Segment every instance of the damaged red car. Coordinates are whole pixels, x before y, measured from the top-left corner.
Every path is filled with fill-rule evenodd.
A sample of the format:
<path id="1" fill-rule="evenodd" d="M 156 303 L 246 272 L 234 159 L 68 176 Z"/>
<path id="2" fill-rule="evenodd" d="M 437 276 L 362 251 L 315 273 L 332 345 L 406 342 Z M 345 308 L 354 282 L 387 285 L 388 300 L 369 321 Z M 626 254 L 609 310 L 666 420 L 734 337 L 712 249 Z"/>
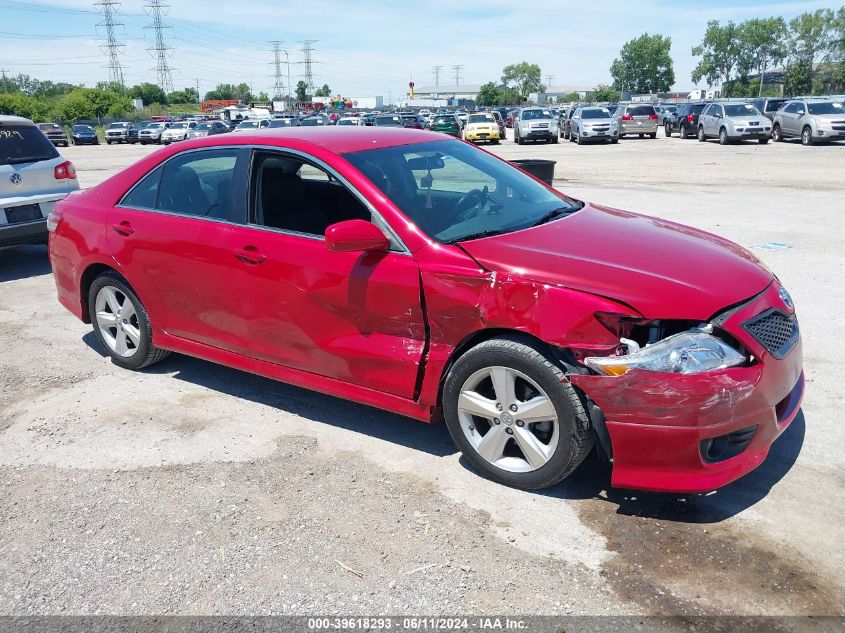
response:
<path id="1" fill-rule="evenodd" d="M 804 386 L 799 330 L 792 299 L 775 276 L 743 248 L 717 236 L 671 222 L 573 200 L 491 154 L 455 139 L 411 129 L 286 128 L 200 139 L 163 148 L 88 191 L 69 196 L 50 214 L 50 256 L 60 302 L 93 328 L 96 339 L 115 364 L 135 371 L 179 352 L 431 422 L 444 419 L 457 446 L 483 476 L 511 486 L 532 490 L 557 483 L 575 470 L 593 448 L 612 463 L 612 485 L 661 491 L 700 492 L 723 486 L 754 469 L 799 411 Z"/>

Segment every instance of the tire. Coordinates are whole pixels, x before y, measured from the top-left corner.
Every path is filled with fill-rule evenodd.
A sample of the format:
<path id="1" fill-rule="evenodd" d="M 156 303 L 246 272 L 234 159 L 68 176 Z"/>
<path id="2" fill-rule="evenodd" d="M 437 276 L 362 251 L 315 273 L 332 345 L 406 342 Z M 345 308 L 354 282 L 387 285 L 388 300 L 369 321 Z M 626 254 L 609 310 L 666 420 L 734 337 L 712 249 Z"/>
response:
<path id="1" fill-rule="evenodd" d="M 576 137 L 576 141 L 577 145 L 583 145 L 583 142 L 582 137 L 579 129 L 579 132 L 577 136 Z"/>
<path id="2" fill-rule="evenodd" d="M 762 139 L 758 139 L 758 143 L 762 145 L 768 144 L 769 140 L 768 138 L 760 138 Z"/>
<path id="3" fill-rule="evenodd" d="M 570 143 L 574 143 L 575 141 L 575 139 L 572 133 L 572 132 L 570 128 L 568 139 Z"/>
<path id="4" fill-rule="evenodd" d="M 521 144 L 521 140 L 518 133 L 515 131 L 514 137 L 514 141 L 517 145 Z"/>
<path id="5" fill-rule="evenodd" d="M 704 132 L 703 126 L 698 126 L 697 138 L 699 142 L 706 142 L 706 136 Z"/>
<path id="6" fill-rule="evenodd" d="M 156 348 L 152 343 L 152 333 L 149 319 L 144 306 L 124 278 L 112 270 L 101 274 L 92 283 L 88 293 L 88 309 L 95 336 L 101 348 L 111 359 L 114 364 L 126 369 L 137 370 L 161 361 L 169 355 L 169 351 Z M 120 320 L 109 316 L 115 313 L 111 306 L 119 307 L 118 315 L 122 317 L 125 309 L 127 318 L 122 320 L 125 325 L 121 325 Z M 110 328 L 103 325 L 110 321 L 118 325 Z M 113 339 L 113 343 L 106 339 L 104 328 Z M 114 302 L 107 299 L 111 291 Z M 101 305 L 98 313 L 98 300 Z M 131 310 L 125 305 L 129 302 Z M 110 330 L 115 330 L 113 335 Z"/>
<path id="7" fill-rule="evenodd" d="M 106 142 L 109 146 L 110 144 L 111 146 L 112 142 L 111 140 L 107 140 Z"/>
<path id="8" fill-rule="evenodd" d="M 483 342 L 462 355 L 449 371 L 444 384 L 443 405 L 447 427 L 456 445 L 467 459 L 486 478 L 508 486 L 529 490 L 551 486 L 568 476 L 585 458 L 593 446 L 595 439 L 589 416 L 579 395 L 565 379 L 563 370 L 542 347 L 528 337 L 515 336 L 496 338 Z M 476 398 L 468 401 L 470 406 L 477 404 L 481 414 L 497 415 L 493 377 L 511 394 L 510 403 L 503 403 L 500 418 L 477 417 L 462 407 L 462 394 L 472 393 Z M 520 425 L 520 409 L 527 414 L 524 405 L 533 399 L 544 397 L 548 405 L 534 422 Z M 487 446 L 491 454 L 484 458 L 477 448 L 482 438 L 492 431 L 491 440 L 501 443 Z M 532 463 L 522 446 L 540 449 L 532 453 Z M 526 445 L 518 438 L 526 438 L 530 440 Z M 546 413 L 554 418 L 543 418 Z M 480 435 L 483 426 L 486 435 Z"/>
<path id="9" fill-rule="evenodd" d="M 812 130 L 809 126 L 805 126 L 802 130 L 801 137 L 801 141 L 802 145 L 806 146 L 810 146 L 814 144 L 814 140 L 812 136 Z"/>
<path id="10" fill-rule="evenodd" d="M 559 139 L 558 135 L 556 135 L 550 139 L 552 144 L 557 144 L 559 143 Z"/>
<path id="11" fill-rule="evenodd" d="M 653 133 L 650 133 L 649 136 L 652 139 L 656 139 L 657 137 L 657 132 Z"/>
<path id="12" fill-rule="evenodd" d="M 772 136 L 773 142 L 782 142 L 783 138 L 782 131 L 780 125 L 776 124 L 773 127 Z"/>
<path id="13" fill-rule="evenodd" d="M 644 138 L 644 134 L 640 134 L 637 136 L 641 139 L 643 139 Z"/>
<path id="14" fill-rule="evenodd" d="M 729 138 L 728 138 L 726 129 L 724 127 L 720 129 L 719 134 L 719 141 L 720 145 L 726 145 L 730 143 Z"/>
<path id="15" fill-rule="evenodd" d="M 614 138 L 610 140 L 611 144 L 618 144 L 619 142 L 619 138 Z"/>

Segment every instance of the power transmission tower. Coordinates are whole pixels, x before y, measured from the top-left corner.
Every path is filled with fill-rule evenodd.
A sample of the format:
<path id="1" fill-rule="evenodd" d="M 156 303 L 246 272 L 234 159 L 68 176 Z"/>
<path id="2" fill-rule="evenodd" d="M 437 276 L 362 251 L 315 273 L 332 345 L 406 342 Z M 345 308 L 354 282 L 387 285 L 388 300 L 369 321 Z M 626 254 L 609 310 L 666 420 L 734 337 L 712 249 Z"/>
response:
<path id="1" fill-rule="evenodd" d="M 312 54 L 314 50 L 312 47 L 317 40 L 307 40 L 299 42 L 303 45 L 302 51 L 303 57 L 302 63 L 304 66 L 304 80 L 306 84 L 306 93 L 310 95 L 314 95 L 314 88 L 312 68 L 312 64 L 315 63 L 312 58 Z"/>
<path id="2" fill-rule="evenodd" d="M 197 101 L 199 104 L 202 100 L 202 99 L 200 95 L 200 82 L 199 77 L 195 79 L 197 97 Z"/>
<path id="3" fill-rule="evenodd" d="M 551 87 L 552 83 L 552 80 L 556 77 L 553 75 L 549 74 L 547 75 L 546 76 L 546 87 L 547 89 Z"/>
<path id="4" fill-rule="evenodd" d="M 455 84 L 456 86 L 460 84 L 461 75 L 464 65 L 452 65 L 452 69 L 454 72 Z"/>
<path id="5" fill-rule="evenodd" d="M 432 72 L 434 76 L 435 87 L 439 86 L 440 75 L 441 71 L 443 68 L 443 66 L 435 66 L 432 68 Z"/>
<path id="6" fill-rule="evenodd" d="M 173 49 L 164 42 L 164 29 L 173 28 L 163 22 L 163 18 L 170 6 L 159 0 L 148 0 L 143 9 L 152 19 L 154 23 L 144 28 L 150 28 L 154 29 L 155 45 L 146 49 L 156 61 L 156 67 L 157 81 L 160 88 L 166 93 L 173 91 L 172 76 L 172 70 L 169 64 L 169 57 Z"/>
<path id="7" fill-rule="evenodd" d="M 282 41 L 272 41 L 274 57 L 274 99 L 281 100 L 285 95 L 285 90 L 282 72 L 282 65 L 281 56 L 282 52 L 281 45 Z"/>
<path id="8" fill-rule="evenodd" d="M 117 83 L 125 87 L 123 72 L 119 57 L 119 50 L 126 45 L 118 42 L 115 33 L 115 27 L 123 26 L 123 24 L 115 21 L 115 14 L 120 2 L 112 0 L 99 0 L 93 4 L 103 15 L 103 20 L 96 25 L 97 28 L 102 27 L 105 31 L 105 42 L 99 46 L 108 57 L 109 81 L 113 83 Z"/>

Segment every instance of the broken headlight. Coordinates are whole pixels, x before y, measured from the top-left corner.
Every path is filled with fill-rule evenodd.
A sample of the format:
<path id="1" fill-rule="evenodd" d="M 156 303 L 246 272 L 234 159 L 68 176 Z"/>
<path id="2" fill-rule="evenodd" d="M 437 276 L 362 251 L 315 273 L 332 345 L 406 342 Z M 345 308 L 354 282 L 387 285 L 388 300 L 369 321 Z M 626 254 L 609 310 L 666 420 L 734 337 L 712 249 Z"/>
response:
<path id="1" fill-rule="evenodd" d="M 610 376 L 619 376 L 633 369 L 682 374 L 691 374 L 733 367 L 747 361 L 745 356 L 716 337 L 704 331 L 694 330 L 673 335 L 653 344 L 624 355 L 601 357 L 588 357 L 584 361 L 587 366 L 596 371 Z"/>

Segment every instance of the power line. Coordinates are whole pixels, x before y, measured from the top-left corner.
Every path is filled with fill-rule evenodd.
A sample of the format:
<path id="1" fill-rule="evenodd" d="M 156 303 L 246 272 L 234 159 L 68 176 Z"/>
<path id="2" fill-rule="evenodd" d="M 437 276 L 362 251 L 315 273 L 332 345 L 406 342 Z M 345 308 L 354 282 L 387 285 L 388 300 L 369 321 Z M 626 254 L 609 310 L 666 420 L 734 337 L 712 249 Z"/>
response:
<path id="1" fill-rule="evenodd" d="M 119 50 L 126 45 L 118 42 L 115 35 L 115 26 L 123 26 L 123 24 L 114 20 L 116 10 L 120 3 L 113 0 L 99 0 L 93 4 L 103 15 L 103 20 L 96 25 L 96 27 L 104 27 L 106 37 L 105 42 L 99 46 L 108 57 L 109 81 L 113 83 L 117 83 L 125 87 L 123 72 L 119 57 Z"/>
<path id="2" fill-rule="evenodd" d="M 153 28 L 155 36 L 155 45 L 147 49 L 151 56 L 156 59 L 156 72 L 158 85 L 165 93 L 173 91 L 172 74 L 168 59 L 172 52 L 173 48 L 166 45 L 164 38 L 164 29 L 173 28 L 164 23 L 162 19 L 170 5 L 164 3 L 160 0 L 149 0 L 144 6 L 145 11 L 152 19 L 154 23 L 144 28 Z"/>
<path id="3" fill-rule="evenodd" d="M 464 66 L 461 64 L 451 66 L 454 73 L 454 77 L 456 86 L 460 84 L 461 74 Z"/>
<path id="4" fill-rule="evenodd" d="M 302 64 L 304 65 L 304 80 L 306 84 L 306 94 L 313 95 L 314 91 L 312 64 L 317 62 L 312 61 L 312 54 L 314 50 L 312 47 L 317 40 L 305 40 L 300 42 L 303 46 L 302 50 L 303 58 Z"/>
<path id="5" fill-rule="evenodd" d="M 439 86 L 440 75 L 441 71 L 443 68 L 443 66 L 435 66 L 432 68 L 432 72 L 434 77 L 434 84 L 435 86 Z"/>

